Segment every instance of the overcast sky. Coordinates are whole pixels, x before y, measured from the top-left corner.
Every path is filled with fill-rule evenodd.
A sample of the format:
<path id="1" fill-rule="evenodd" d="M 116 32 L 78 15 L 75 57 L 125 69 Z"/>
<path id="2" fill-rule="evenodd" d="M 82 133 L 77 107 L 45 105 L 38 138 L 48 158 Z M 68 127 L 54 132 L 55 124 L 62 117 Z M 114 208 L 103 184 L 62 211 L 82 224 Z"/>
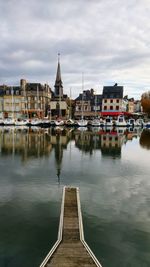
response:
<path id="1" fill-rule="evenodd" d="M 104 85 L 113 85 L 117 83 L 124 86 L 124 94 L 139 100 L 142 93 L 150 89 L 150 0 L 49 0 L 0 0 L 0 84 L 14 85 L 18 85 L 21 78 L 25 78 L 28 82 L 35 82 L 48 83 L 53 91 L 57 65 L 57 55 L 60 51 L 61 70 L 64 89 L 64 93 L 69 93 L 71 87 L 72 97 L 76 97 L 82 90 L 82 73 L 84 73 L 84 89 L 94 88 L 97 93 L 101 93 Z"/>

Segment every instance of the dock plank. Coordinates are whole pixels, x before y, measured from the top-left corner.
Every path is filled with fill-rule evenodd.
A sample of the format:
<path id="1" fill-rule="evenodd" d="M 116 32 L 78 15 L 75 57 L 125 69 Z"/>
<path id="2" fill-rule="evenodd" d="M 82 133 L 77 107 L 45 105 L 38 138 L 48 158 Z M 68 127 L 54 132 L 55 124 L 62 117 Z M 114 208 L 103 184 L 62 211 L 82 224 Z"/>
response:
<path id="1" fill-rule="evenodd" d="M 100 264 L 96 265 L 93 259 L 85 247 L 80 240 L 80 231 L 79 222 L 78 209 L 77 192 L 77 188 L 67 188 L 69 187 L 65 188 L 64 210 L 63 219 L 63 225 L 62 240 L 61 242 L 44 266 L 43 264 L 42 267 L 80 267 L 90 267 L 101 266 Z"/>

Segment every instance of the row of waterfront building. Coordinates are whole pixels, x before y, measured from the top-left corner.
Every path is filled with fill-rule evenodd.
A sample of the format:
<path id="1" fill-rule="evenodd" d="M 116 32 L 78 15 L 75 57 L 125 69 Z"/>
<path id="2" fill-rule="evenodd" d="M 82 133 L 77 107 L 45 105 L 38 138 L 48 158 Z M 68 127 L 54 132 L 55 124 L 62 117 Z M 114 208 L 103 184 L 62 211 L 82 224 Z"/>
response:
<path id="1" fill-rule="evenodd" d="M 132 98 L 129 99 L 128 96 L 123 96 L 123 86 L 119 86 L 116 84 L 112 86 L 104 86 L 102 94 L 95 94 L 94 89 L 87 90 L 83 90 L 76 99 L 72 100 L 63 92 L 63 86 L 60 67 L 60 62 L 58 62 L 55 85 L 54 86 L 54 92 L 48 84 L 43 85 L 39 83 L 30 83 L 23 79 L 20 80 L 20 85 L 16 86 L 0 85 L 0 117 L 7 118 L 7 117 L 22 118 L 20 117 L 36 118 L 34 117 L 41 118 L 48 117 L 52 119 L 59 117 L 65 118 L 66 119 L 72 117 L 79 119 L 82 115 L 82 117 L 91 118 L 99 116 L 116 116 L 122 113 L 127 114 L 131 114 L 141 112 L 141 101 L 139 100 L 136 101 Z"/>

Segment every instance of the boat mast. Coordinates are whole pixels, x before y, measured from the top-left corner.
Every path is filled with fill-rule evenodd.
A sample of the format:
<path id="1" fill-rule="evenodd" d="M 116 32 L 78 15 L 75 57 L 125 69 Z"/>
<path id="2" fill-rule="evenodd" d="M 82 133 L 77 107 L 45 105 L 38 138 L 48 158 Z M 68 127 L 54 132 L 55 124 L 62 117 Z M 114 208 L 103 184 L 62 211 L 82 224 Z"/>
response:
<path id="1" fill-rule="evenodd" d="M 26 91 L 25 88 L 25 84 L 23 84 L 23 88 L 24 98 L 24 102 L 25 114 L 27 114 L 27 118 L 29 118 L 28 108 L 28 104 Z"/>
<path id="2" fill-rule="evenodd" d="M 83 98 L 84 84 L 84 73 L 82 73 L 82 108 L 81 106 L 82 110 L 82 114 L 81 118 L 83 121 Z"/>
<path id="3" fill-rule="evenodd" d="M 61 91 L 59 87 L 59 118 L 61 118 Z M 60 53 L 58 53 L 58 66 L 60 63 Z"/>
<path id="4" fill-rule="evenodd" d="M 95 120 L 97 116 L 97 99 L 96 90 L 95 92 Z"/>
<path id="5" fill-rule="evenodd" d="M 13 90 L 14 90 L 12 86 L 11 88 L 12 100 L 12 118 L 14 118 L 14 101 L 13 92 L 14 94 Z"/>
<path id="6" fill-rule="evenodd" d="M 39 85 L 37 85 L 37 105 L 38 115 L 38 119 L 39 117 L 40 112 L 39 103 Z"/>
<path id="7" fill-rule="evenodd" d="M 70 90 L 70 107 L 69 114 L 70 112 L 69 116 L 70 120 L 72 118 L 71 111 L 71 87 Z"/>

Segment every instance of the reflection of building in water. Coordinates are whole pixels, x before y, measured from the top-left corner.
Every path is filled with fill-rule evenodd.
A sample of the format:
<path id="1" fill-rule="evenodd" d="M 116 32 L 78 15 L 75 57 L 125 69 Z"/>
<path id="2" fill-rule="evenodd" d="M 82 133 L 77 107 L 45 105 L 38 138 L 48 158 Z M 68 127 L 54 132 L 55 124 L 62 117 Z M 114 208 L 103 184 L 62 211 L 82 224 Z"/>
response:
<path id="1" fill-rule="evenodd" d="M 6 154 L 7 155 L 12 154 L 21 155 L 23 160 L 24 161 L 31 157 L 38 157 L 47 156 L 50 154 L 52 147 L 50 143 L 50 139 L 48 135 L 44 133 L 44 129 L 39 128 L 39 129 L 34 128 L 36 129 L 29 128 L 22 130 L 18 129 L 14 127 L 9 127 L 11 128 L 3 128 L 0 135 L 1 137 L 1 153 L 5 155 Z"/>
<path id="2" fill-rule="evenodd" d="M 99 134 L 98 133 L 94 133 L 90 131 L 78 131 L 78 130 L 74 132 L 75 140 L 75 144 L 77 148 L 78 146 L 78 148 L 86 153 L 88 153 L 92 154 L 94 150 L 99 149 L 100 149 L 101 145 L 101 138 Z"/>
<path id="3" fill-rule="evenodd" d="M 116 131 L 112 132 L 104 132 L 101 136 L 101 147 L 102 155 L 104 156 L 108 156 L 121 157 L 121 149 L 123 142 L 125 138 L 125 136 L 117 133 Z"/>
<path id="4" fill-rule="evenodd" d="M 139 140 L 141 146 L 144 148 L 148 149 L 149 151 L 150 147 L 150 129 L 144 129 L 141 134 L 140 138 L 140 142 Z"/>
<path id="5" fill-rule="evenodd" d="M 121 147 L 125 140 L 125 136 L 124 133 L 119 133 L 118 135 L 117 131 L 106 131 L 100 130 L 99 132 L 95 133 L 88 131 L 81 132 L 77 131 L 73 134 L 75 134 L 75 144 L 78 148 L 86 153 L 88 153 L 92 154 L 93 151 L 99 149 L 97 150 L 101 150 L 103 156 L 111 156 L 120 157 L 121 155 Z"/>

